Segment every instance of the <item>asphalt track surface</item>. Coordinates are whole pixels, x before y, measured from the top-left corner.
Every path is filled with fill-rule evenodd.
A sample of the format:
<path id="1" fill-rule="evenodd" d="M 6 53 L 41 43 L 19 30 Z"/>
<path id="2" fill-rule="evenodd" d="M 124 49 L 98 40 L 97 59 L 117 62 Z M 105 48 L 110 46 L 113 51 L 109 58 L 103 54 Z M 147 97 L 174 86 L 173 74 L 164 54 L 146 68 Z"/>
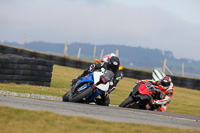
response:
<path id="1" fill-rule="evenodd" d="M 18 108 L 34 110 L 42 110 L 55 112 L 55 113 L 64 115 L 73 116 L 81 116 L 93 118 L 100 120 L 110 121 L 117 122 L 141 123 L 144 124 L 159 125 L 164 126 L 175 127 L 183 129 L 196 129 L 200 130 L 200 116 L 185 115 L 181 114 L 169 113 L 165 112 L 165 113 L 161 112 L 142 110 L 124 108 L 114 107 L 98 106 L 100 105 L 89 104 L 73 103 L 57 101 L 52 101 L 37 99 L 24 98 L 20 97 L 16 97 L 0 95 L 0 105 L 3 105 L 11 107 Z"/>

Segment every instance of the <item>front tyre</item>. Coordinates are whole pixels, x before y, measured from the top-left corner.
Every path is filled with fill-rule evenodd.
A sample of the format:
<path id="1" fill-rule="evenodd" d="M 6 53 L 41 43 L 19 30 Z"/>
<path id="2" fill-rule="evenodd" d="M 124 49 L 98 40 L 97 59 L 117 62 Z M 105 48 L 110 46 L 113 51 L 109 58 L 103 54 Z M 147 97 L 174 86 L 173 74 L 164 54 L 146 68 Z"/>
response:
<path id="1" fill-rule="evenodd" d="M 93 90 L 93 89 L 91 86 L 86 89 L 80 92 L 75 94 L 70 98 L 69 97 L 69 102 L 79 102 L 80 101 L 85 97 L 90 94 Z"/>
<path id="2" fill-rule="evenodd" d="M 129 105 L 135 100 L 130 96 L 122 102 L 119 106 L 120 107 L 127 107 L 128 109 Z"/>
<path id="3" fill-rule="evenodd" d="M 69 102 L 69 96 L 68 98 L 69 94 L 68 93 L 70 92 L 67 92 L 67 93 L 63 95 L 62 100 L 64 102 Z"/>

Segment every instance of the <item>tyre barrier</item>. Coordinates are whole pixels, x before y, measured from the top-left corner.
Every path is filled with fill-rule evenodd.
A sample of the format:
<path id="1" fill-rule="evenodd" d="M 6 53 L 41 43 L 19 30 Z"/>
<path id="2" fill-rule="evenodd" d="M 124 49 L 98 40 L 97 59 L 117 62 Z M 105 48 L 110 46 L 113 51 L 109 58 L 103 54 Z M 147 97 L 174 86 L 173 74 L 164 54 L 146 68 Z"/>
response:
<path id="1" fill-rule="evenodd" d="M 20 55 L 4 54 L 0 54 L 0 83 L 9 83 L 24 84 L 35 85 L 46 86 L 50 87 L 51 80 L 53 68 L 53 62 L 41 59 L 37 59 L 33 58 L 18 56 Z"/>
<path id="2" fill-rule="evenodd" d="M 144 79 L 152 79 L 152 73 L 150 73 L 143 71 L 138 71 L 136 78 L 137 77 L 136 79 L 141 79 L 139 80 Z"/>
<path id="3" fill-rule="evenodd" d="M 148 72 L 141 71 L 125 68 L 124 67 L 123 72 L 125 77 L 133 78 L 141 80 L 144 79 L 152 79 L 152 73 Z"/>
<path id="4" fill-rule="evenodd" d="M 50 76 L 53 69 L 51 65 L 55 64 L 58 65 L 65 66 L 82 69 L 89 67 L 89 65 L 93 63 L 91 60 L 91 62 L 87 62 L 79 59 L 79 60 L 68 58 L 70 57 L 65 57 L 57 55 L 43 53 L 19 48 L 0 44 L 0 53 L 7 54 L 12 54 L 16 55 L 16 56 L 9 58 L 2 58 L 0 57 L 1 62 L 0 63 L 0 68 L 13 69 L 22 70 L 20 69 L 27 70 L 32 70 L 31 72 L 35 76 L 38 74 L 34 71 L 42 71 L 51 72 L 45 74 Z M 189 78 L 176 76 L 172 76 L 170 75 L 175 86 L 184 87 L 186 88 L 200 90 L 200 79 Z M 140 79 L 138 80 L 145 79 L 152 79 L 152 72 L 146 72 L 142 70 L 137 70 L 126 68 L 124 67 L 123 71 L 124 75 L 124 77 L 133 78 Z M 43 85 L 49 85 L 49 83 L 47 82 L 40 83 L 43 81 L 37 81 L 33 82 L 36 84 Z M 22 73 L 26 74 L 30 73 L 30 72 L 21 71 L 17 71 L 16 74 Z M 12 71 L 8 69 L 7 73 L 12 73 Z M 41 61 L 43 60 L 50 60 L 48 61 Z M 30 57 L 28 58 L 23 58 L 25 57 Z M 28 83 L 33 83 L 28 81 Z M 9 64 L 12 63 L 12 65 Z M 28 65 L 31 64 L 33 65 Z M 10 81 L 5 81 L 8 82 Z"/>
<path id="5" fill-rule="evenodd" d="M 197 80 L 195 84 L 195 88 L 194 89 L 200 90 L 200 80 Z"/>
<path id="6" fill-rule="evenodd" d="M 136 78 L 137 72 L 130 69 L 125 68 L 123 69 L 124 77 L 132 78 Z"/>
<path id="7" fill-rule="evenodd" d="M 181 87 L 182 86 L 181 83 L 181 77 L 171 76 L 170 76 L 174 85 L 174 86 L 178 86 Z"/>
<path id="8" fill-rule="evenodd" d="M 30 57 L 31 58 L 35 56 L 33 52 L 25 50 L 26 49 L 20 49 L 18 53 L 18 55 L 25 57 Z M 12 53 L 11 52 L 11 54 L 12 54 Z"/>
<path id="9" fill-rule="evenodd" d="M 17 55 L 18 54 L 20 49 L 19 48 L 11 47 L 3 45 L 0 45 L 0 50 L 2 54 L 13 54 Z"/>
<path id="10" fill-rule="evenodd" d="M 51 55 L 50 60 L 51 61 L 55 62 L 53 63 L 55 64 L 63 66 L 65 66 L 66 59 L 62 57 L 54 55 Z"/>
<path id="11" fill-rule="evenodd" d="M 197 82 L 193 79 L 185 78 L 181 78 L 181 85 L 180 86 L 182 87 L 187 86 L 189 88 L 195 88 L 195 82 Z"/>

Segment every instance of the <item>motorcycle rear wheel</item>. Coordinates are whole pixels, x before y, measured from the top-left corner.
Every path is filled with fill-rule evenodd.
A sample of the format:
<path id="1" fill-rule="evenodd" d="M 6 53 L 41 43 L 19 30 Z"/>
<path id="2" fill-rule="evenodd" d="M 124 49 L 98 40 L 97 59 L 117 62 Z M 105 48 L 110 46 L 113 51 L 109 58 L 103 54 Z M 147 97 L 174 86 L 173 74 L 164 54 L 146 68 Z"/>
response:
<path id="1" fill-rule="evenodd" d="M 128 108 L 129 107 L 132 102 L 133 104 L 134 99 L 130 96 L 122 102 L 119 106 L 120 107 L 124 107 Z"/>
<path id="2" fill-rule="evenodd" d="M 70 98 L 69 97 L 69 102 L 79 102 L 80 101 L 85 97 L 90 94 L 93 90 L 93 88 L 92 87 L 88 87 L 88 88 L 84 90 L 79 93 L 74 95 Z"/>

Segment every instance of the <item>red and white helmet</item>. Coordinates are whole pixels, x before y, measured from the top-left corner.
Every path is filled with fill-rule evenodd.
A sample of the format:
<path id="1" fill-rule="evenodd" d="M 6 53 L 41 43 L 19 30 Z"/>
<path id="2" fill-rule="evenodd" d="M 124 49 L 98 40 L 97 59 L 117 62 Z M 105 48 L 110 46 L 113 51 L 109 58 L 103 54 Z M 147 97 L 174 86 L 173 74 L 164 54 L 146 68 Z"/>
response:
<path id="1" fill-rule="evenodd" d="M 104 62 L 108 62 L 111 57 L 116 56 L 114 53 L 110 53 L 112 54 L 108 54 L 103 57 L 102 61 Z"/>
<path id="2" fill-rule="evenodd" d="M 163 86 L 163 89 L 168 89 L 168 88 L 172 81 L 170 77 L 169 76 L 165 76 L 161 81 L 161 85 Z"/>

